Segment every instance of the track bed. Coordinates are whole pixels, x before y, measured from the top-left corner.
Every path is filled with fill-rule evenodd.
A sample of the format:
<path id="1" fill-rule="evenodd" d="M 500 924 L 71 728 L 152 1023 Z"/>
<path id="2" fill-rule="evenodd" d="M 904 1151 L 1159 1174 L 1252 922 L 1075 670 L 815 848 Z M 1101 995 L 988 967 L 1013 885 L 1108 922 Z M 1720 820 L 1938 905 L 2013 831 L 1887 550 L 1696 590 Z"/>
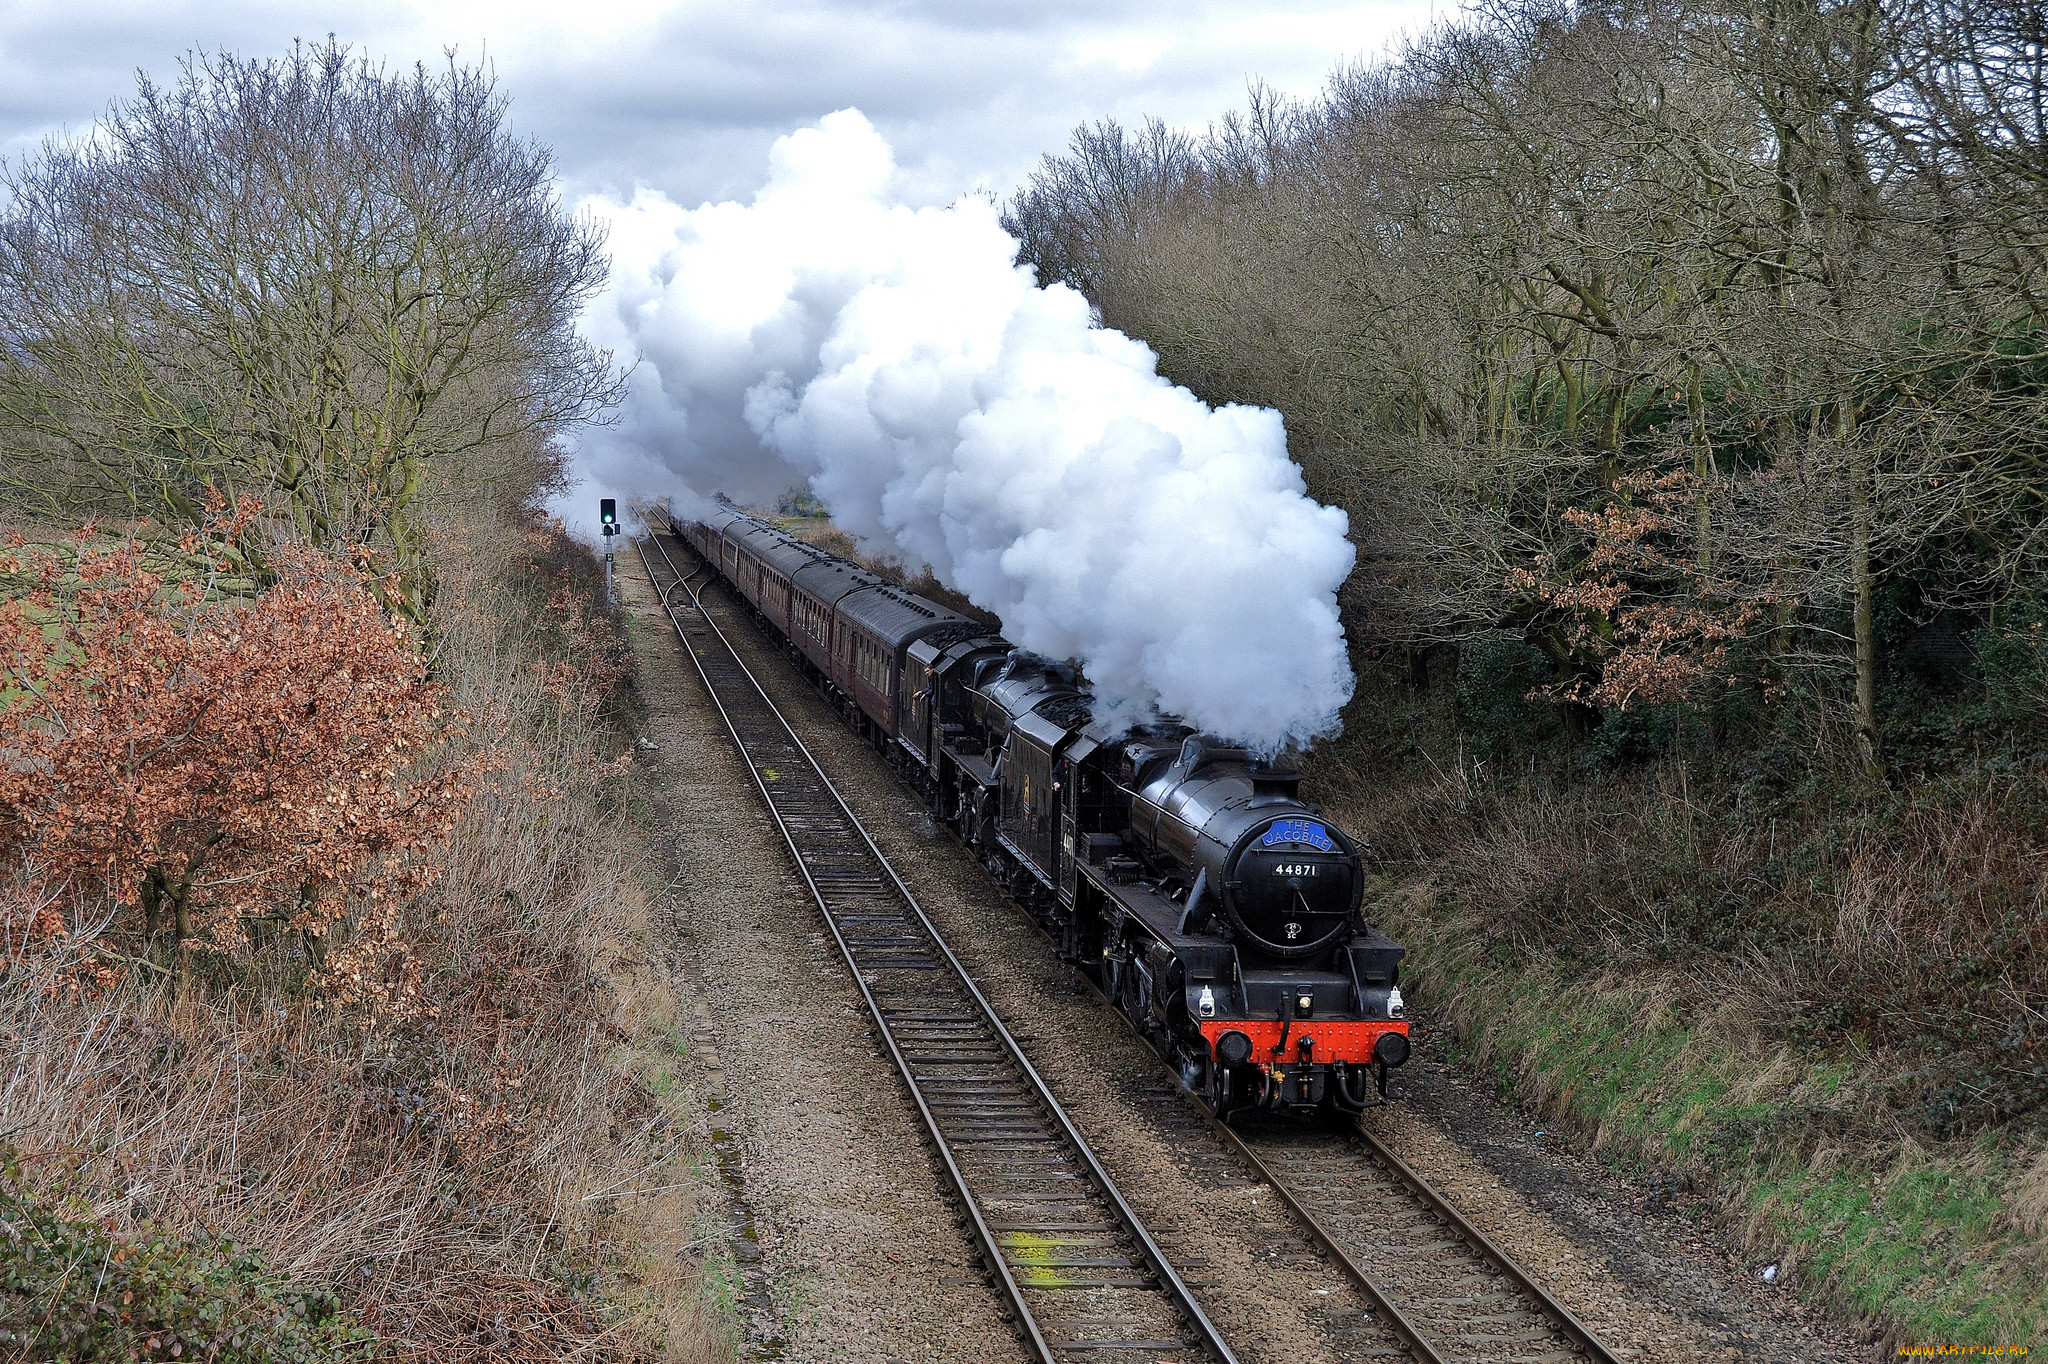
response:
<path id="1" fill-rule="evenodd" d="M 650 536 L 637 544 L 678 636 L 738 744 L 834 940 L 854 974 L 876 1028 L 920 1111 L 998 1286 L 1017 1312 L 1020 1329 L 1036 1356 L 1045 1360 L 1229 1361 L 1234 1357 L 968 975 L 696 596 L 698 584 L 684 577 L 695 558 Z"/>

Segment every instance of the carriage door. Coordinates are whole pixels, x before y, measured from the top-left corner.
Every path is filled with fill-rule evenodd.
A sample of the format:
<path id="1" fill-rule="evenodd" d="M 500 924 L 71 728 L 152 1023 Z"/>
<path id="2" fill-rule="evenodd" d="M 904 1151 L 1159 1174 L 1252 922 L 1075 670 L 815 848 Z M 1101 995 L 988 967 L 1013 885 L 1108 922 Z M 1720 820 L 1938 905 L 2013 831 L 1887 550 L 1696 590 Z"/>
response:
<path id="1" fill-rule="evenodd" d="M 1053 881 L 1060 897 L 1071 904 L 1076 894 L 1076 873 L 1077 843 L 1080 837 L 1077 815 L 1080 795 L 1076 772 L 1072 761 L 1062 755 L 1054 764 L 1054 775 L 1058 826 L 1053 848 Z"/>

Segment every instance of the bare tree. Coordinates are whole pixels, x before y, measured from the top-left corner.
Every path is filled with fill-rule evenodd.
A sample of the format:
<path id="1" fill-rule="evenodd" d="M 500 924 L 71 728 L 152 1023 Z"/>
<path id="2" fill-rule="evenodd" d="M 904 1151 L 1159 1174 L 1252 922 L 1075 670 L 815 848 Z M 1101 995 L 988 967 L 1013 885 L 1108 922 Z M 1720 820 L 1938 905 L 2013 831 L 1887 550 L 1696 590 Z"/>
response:
<path id="1" fill-rule="evenodd" d="M 505 102 L 488 70 L 457 64 L 388 74 L 331 40 L 276 62 L 195 56 L 170 90 L 142 80 L 135 98 L 111 108 L 89 138 L 49 145 L 4 175 L 11 202 L 0 222 L 0 436 L 9 447 L 0 487 L 33 513 L 93 509 L 184 526 L 197 521 L 206 489 L 263 496 L 306 537 L 321 544 L 363 546 L 389 554 L 400 584 L 388 604 L 418 618 L 430 589 L 418 511 L 432 462 L 600 417 L 619 395 L 611 360 L 577 335 L 574 318 L 606 274 L 601 230 L 564 212 L 554 192 L 548 152 L 509 133 Z"/>
<path id="2" fill-rule="evenodd" d="M 1139 144 L 1101 127 L 1046 164 L 1012 209 L 1031 257 L 1089 291 L 1107 321 L 1154 343 L 1166 372 L 1210 398 L 1280 406 L 1313 490 L 1351 511 L 1361 566 L 1345 597 L 1355 635 L 1410 648 L 1513 629 L 1552 656 L 1561 696 L 1634 696 L 1599 683 L 1631 621 L 1691 622 L 1679 635 L 1708 642 L 1753 633 L 1770 670 L 1816 669 L 1841 681 L 1868 772 L 1880 776 L 1881 597 L 1890 582 L 1928 606 L 1985 611 L 2038 574 L 2048 542 L 2048 406 L 2041 290 L 2048 243 L 2048 92 L 2040 7 L 1969 6 L 1960 0 L 1497 0 L 1422 34 L 1386 64 L 1340 71 L 1318 101 L 1293 107 L 1256 93 L 1250 113 L 1182 141 L 1159 129 Z M 1655 571 L 1617 572 L 1615 545 Z"/>

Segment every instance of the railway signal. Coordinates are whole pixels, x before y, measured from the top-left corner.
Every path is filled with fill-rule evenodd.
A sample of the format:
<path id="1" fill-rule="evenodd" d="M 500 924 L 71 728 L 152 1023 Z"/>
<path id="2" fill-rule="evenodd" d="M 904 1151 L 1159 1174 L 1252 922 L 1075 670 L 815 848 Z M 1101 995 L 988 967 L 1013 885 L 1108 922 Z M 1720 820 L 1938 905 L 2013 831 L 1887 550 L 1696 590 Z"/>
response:
<path id="1" fill-rule="evenodd" d="M 617 599 L 614 581 L 614 557 L 611 545 L 611 538 L 619 533 L 619 526 L 617 522 L 617 504 L 614 498 L 601 498 L 600 503 L 600 519 L 605 540 L 604 567 L 607 604 L 616 607 Z"/>

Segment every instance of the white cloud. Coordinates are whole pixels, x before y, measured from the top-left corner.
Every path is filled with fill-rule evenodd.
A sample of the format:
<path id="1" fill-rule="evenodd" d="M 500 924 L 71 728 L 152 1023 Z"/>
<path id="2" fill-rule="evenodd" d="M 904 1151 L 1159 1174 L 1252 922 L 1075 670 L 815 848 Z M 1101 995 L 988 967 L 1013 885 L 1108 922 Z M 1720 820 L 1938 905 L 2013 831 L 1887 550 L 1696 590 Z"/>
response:
<path id="1" fill-rule="evenodd" d="M 346 6 L 217 2 L 79 4 L 20 0 L 0 11 L 0 153 L 23 151 L 49 132 L 84 129 L 109 101 L 131 92 L 136 68 L 169 78 L 180 54 L 196 46 L 267 56 L 332 32 L 392 65 L 438 60 L 446 47 L 493 59 L 513 96 L 518 126 L 555 147 L 572 197 L 607 188 L 622 198 L 643 183 L 686 203 L 740 194 L 773 139 L 838 107 L 860 106 L 892 142 L 904 169 L 903 191 L 923 202 L 944 202 L 978 182 L 1005 191 L 1079 122 L 1100 117 L 1202 123 L 1239 101 L 1251 76 L 1308 94 L 1335 63 L 1378 47 L 1399 27 L 1423 22 L 1429 0 L 1304 0 L 1261 8 L 1220 0 L 954 0 L 772 0 L 746 4 L 603 0 L 582 4 L 468 1 L 427 6 L 368 0 Z"/>

